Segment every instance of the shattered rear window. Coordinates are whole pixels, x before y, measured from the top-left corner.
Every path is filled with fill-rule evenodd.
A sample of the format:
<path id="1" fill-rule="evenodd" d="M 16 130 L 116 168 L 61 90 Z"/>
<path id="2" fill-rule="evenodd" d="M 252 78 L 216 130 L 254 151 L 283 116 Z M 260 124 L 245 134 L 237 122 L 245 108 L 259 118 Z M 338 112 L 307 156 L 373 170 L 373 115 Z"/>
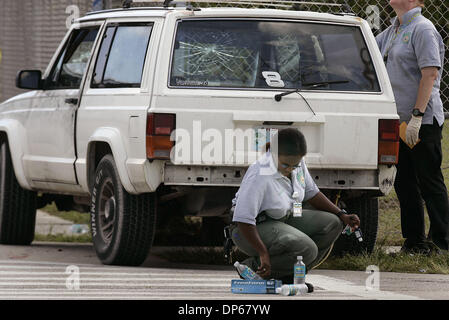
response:
<path id="1" fill-rule="evenodd" d="M 170 85 L 174 87 L 214 87 L 237 88 L 299 88 L 314 83 L 320 83 L 320 85 L 306 88 L 316 90 L 355 91 L 379 92 L 380 88 L 372 61 L 359 27 L 352 26 L 336 25 L 331 24 L 287 21 L 229 20 L 222 20 L 185 20 L 178 23 L 171 68 Z M 277 81 L 268 79 L 268 75 Z"/>

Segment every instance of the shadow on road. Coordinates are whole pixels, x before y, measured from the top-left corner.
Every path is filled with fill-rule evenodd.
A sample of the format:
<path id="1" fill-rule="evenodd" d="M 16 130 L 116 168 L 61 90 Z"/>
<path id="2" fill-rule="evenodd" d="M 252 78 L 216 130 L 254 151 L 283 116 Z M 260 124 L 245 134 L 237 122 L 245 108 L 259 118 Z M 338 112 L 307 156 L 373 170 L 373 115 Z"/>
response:
<path id="1" fill-rule="evenodd" d="M 19 261 L 25 262 L 29 261 L 45 263 L 66 264 L 77 264 L 102 265 L 95 252 L 92 244 L 86 243 L 69 243 L 47 242 L 34 242 L 29 246 L 5 245 L 0 245 L 0 260 Z M 162 258 L 155 254 L 166 250 L 173 249 L 173 247 L 154 247 L 144 262 L 140 267 L 151 268 L 189 269 L 202 270 L 232 270 L 232 266 L 195 264 L 174 263 Z"/>

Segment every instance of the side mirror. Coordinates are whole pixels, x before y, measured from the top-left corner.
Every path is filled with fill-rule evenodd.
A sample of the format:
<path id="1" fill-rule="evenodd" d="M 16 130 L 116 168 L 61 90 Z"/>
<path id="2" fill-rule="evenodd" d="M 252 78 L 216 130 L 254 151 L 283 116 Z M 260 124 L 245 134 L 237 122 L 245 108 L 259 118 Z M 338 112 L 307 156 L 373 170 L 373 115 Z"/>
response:
<path id="1" fill-rule="evenodd" d="M 42 81 L 42 75 L 41 71 L 37 70 L 23 70 L 18 73 L 18 74 L 16 78 L 16 87 L 20 88 L 21 89 L 26 89 L 39 90 L 43 88 Z"/>

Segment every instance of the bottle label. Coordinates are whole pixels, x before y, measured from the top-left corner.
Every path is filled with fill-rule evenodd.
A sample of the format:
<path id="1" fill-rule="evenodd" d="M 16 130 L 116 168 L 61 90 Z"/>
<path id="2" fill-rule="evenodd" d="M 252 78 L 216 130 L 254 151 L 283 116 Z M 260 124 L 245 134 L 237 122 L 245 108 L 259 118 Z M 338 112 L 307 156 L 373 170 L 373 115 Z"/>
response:
<path id="1" fill-rule="evenodd" d="M 348 225 L 347 224 L 345 228 L 342 232 L 342 234 L 349 236 L 350 235 L 353 233 L 352 228 Z"/>
<path id="2" fill-rule="evenodd" d="M 293 285 L 289 285 L 289 291 L 288 295 L 290 296 L 292 295 L 296 295 L 298 293 L 298 289 L 297 287 Z"/>
<path id="3" fill-rule="evenodd" d="M 245 269 L 242 273 L 242 277 L 249 280 L 254 280 L 259 278 L 257 274 L 249 268 L 245 268 Z"/>
<path id="4" fill-rule="evenodd" d="M 294 278 L 298 279 L 302 279 L 305 278 L 305 267 L 304 265 L 296 266 L 295 264 L 294 271 Z"/>

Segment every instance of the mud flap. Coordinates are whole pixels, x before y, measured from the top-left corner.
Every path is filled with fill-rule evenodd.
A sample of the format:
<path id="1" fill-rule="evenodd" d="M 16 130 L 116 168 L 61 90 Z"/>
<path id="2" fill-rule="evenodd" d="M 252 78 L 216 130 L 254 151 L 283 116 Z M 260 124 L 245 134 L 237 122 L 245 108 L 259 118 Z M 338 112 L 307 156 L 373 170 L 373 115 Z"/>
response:
<path id="1" fill-rule="evenodd" d="M 393 165 L 389 167 L 390 166 L 384 165 L 380 165 L 379 168 L 379 186 L 380 190 L 384 195 L 388 195 L 391 191 L 393 188 L 397 171 L 396 166 Z"/>

